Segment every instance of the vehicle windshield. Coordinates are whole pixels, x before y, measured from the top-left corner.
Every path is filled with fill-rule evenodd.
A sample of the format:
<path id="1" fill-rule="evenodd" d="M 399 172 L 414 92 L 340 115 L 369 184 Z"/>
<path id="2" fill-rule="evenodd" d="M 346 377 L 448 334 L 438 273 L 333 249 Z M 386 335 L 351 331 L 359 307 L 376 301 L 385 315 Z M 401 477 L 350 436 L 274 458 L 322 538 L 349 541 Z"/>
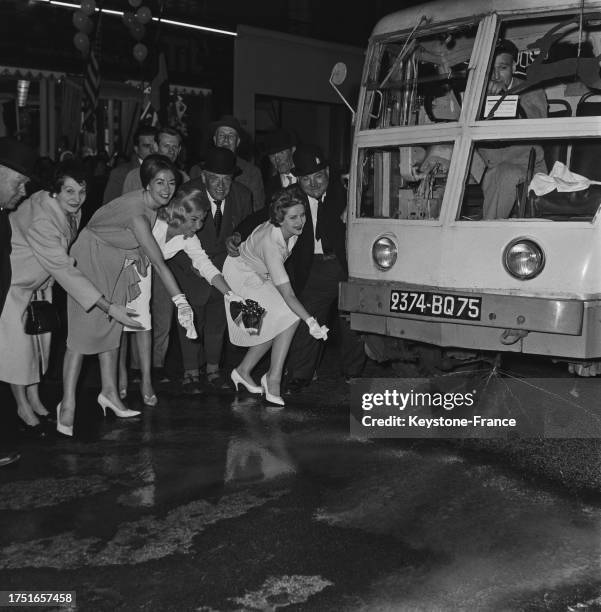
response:
<path id="1" fill-rule="evenodd" d="M 355 199 L 357 217 L 390 218 L 412 221 L 464 221 L 534 219 L 557 221 L 593 221 L 601 198 L 601 136 L 601 79 L 598 60 L 601 55 L 601 13 L 571 14 L 564 11 L 560 14 L 505 19 L 487 18 L 478 23 L 456 23 L 425 33 L 418 27 L 408 33 L 370 43 L 357 141 Z M 474 48 L 482 50 L 473 58 Z"/>

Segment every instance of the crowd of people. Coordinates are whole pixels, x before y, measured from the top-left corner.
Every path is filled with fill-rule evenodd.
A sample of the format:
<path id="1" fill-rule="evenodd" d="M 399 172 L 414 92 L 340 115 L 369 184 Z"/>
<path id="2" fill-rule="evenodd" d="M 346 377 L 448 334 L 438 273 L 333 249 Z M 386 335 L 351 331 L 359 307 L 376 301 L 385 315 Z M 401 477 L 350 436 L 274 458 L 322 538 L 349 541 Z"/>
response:
<path id="1" fill-rule="evenodd" d="M 0 140 L 0 380 L 10 385 L 22 426 L 41 438 L 48 434 L 47 419 L 55 417 L 57 433 L 72 438 L 76 403 L 76 388 L 85 355 L 98 355 L 101 380 L 98 404 L 125 419 L 141 413 L 127 407 L 130 377 L 137 372 L 142 402 L 153 407 L 161 400 L 154 385 L 166 376 L 165 362 L 172 331 L 172 321 L 176 321 L 182 368 L 182 390 L 189 394 L 245 390 L 261 396 L 273 406 L 284 407 L 286 394 L 296 393 L 313 381 L 331 325 L 339 326 L 345 376 L 359 376 L 364 359 L 362 346 L 337 311 L 338 282 L 347 278 L 344 218 L 347 192 L 317 146 L 298 143 L 290 131 L 280 130 L 268 136 L 265 153 L 271 170 L 264 177 L 257 166 L 237 154 L 243 130 L 235 117 L 226 116 L 210 125 L 210 146 L 202 163 L 191 167 L 188 174 L 180 163 L 182 136 L 172 128 L 141 127 L 135 135 L 132 159 L 111 168 L 101 197 L 89 165 L 69 155 L 57 162 L 39 158 L 24 144 L 8 137 Z M 66 291 L 68 331 L 62 369 L 63 392 L 61 401 L 49 411 L 40 400 L 39 387 L 47 369 L 53 327 L 31 331 L 25 323 L 39 305 L 51 306 L 54 281 Z M 263 315 L 258 325 L 249 328 L 243 315 L 254 303 Z M 231 369 L 223 358 L 228 344 L 238 347 L 239 362 Z M 269 354 L 264 374 L 259 381 L 254 368 Z M 0 453 L 0 466 L 15 460 L 15 453 Z M 96 191 L 91 206 L 84 206 L 92 188 Z M 28 180 L 37 187 L 25 192 Z"/>

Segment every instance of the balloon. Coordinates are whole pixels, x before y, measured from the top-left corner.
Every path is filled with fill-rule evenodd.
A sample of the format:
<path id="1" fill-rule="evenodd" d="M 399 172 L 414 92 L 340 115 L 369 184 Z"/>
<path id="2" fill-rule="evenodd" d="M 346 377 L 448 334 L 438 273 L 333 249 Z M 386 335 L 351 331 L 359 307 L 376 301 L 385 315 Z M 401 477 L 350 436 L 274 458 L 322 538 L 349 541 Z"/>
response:
<path id="1" fill-rule="evenodd" d="M 92 15 L 94 12 L 96 8 L 96 4 L 95 0 L 82 0 L 81 5 L 81 9 L 84 13 L 88 15 Z"/>
<path id="2" fill-rule="evenodd" d="M 74 36 L 73 40 L 75 47 L 80 51 L 85 54 L 89 49 L 89 39 L 86 33 L 79 32 Z"/>
<path id="3" fill-rule="evenodd" d="M 151 21 L 152 15 L 151 11 L 148 7 L 142 6 L 137 11 L 135 15 L 136 20 L 141 24 L 147 24 Z"/>
<path id="4" fill-rule="evenodd" d="M 131 28 L 136 22 L 135 17 L 133 12 L 129 11 L 125 12 L 124 13 L 122 19 L 124 24 L 128 27 Z"/>
<path id="5" fill-rule="evenodd" d="M 132 27 L 131 27 L 130 31 L 134 39 L 138 41 L 142 40 L 145 34 L 145 26 L 137 22 L 136 21 Z"/>
<path id="6" fill-rule="evenodd" d="M 129 4 L 133 7 L 135 8 L 139 7 L 142 3 L 142 0 L 129 0 Z"/>
<path id="7" fill-rule="evenodd" d="M 80 29 L 80 31 L 86 34 L 90 34 L 93 30 L 94 29 L 94 25 L 90 18 L 86 17 L 85 23 L 83 25 Z"/>
<path id="8" fill-rule="evenodd" d="M 139 43 L 134 46 L 133 51 L 133 55 L 136 60 L 141 63 L 146 59 L 148 51 L 147 47 L 143 43 Z"/>
<path id="9" fill-rule="evenodd" d="M 76 10 L 73 15 L 73 23 L 76 28 L 81 31 L 86 27 L 86 22 L 88 19 L 87 15 L 81 10 Z"/>

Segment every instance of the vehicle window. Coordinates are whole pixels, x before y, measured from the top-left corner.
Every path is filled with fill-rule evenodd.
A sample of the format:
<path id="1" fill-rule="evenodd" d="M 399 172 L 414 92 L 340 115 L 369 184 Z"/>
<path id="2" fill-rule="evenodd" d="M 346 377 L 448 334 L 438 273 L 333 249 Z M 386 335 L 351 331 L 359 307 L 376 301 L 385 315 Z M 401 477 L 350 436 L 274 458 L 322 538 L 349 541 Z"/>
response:
<path id="1" fill-rule="evenodd" d="M 417 125 L 458 120 L 467 79 L 467 69 L 473 46 L 477 25 L 463 25 L 428 36 L 415 35 L 379 45 L 375 48 L 366 84 L 367 102 L 362 120 L 362 129 L 374 129 L 394 126 Z"/>
<path id="2" fill-rule="evenodd" d="M 465 221 L 509 219 L 545 219 L 555 221 L 592 221 L 601 202 L 601 182 L 601 139 L 587 139 L 582 138 L 501 142 L 497 140 L 479 142 L 472 149 L 470 169 L 465 186 L 458 219 Z"/>
<path id="3" fill-rule="evenodd" d="M 377 147 L 360 150 L 359 159 L 358 189 L 359 217 L 399 219 L 419 221 L 438 220 L 447 180 L 448 170 L 453 149 L 453 143 L 442 143 L 425 146 Z"/>
<path id="4" fill-rule="evenodd" d="M 598 14 L 575 14 L 552 17 L 501 22 L 499 34 L 491 62 L 479 115 L 480 119 L 505 119 L 510 118 L 533 119 L 601 114 L 601 105 L 599 96 L 594 104 L 584 98 L 593 91 L 601 89 L 598 56 L 601 50 L 601 26 Z"/>

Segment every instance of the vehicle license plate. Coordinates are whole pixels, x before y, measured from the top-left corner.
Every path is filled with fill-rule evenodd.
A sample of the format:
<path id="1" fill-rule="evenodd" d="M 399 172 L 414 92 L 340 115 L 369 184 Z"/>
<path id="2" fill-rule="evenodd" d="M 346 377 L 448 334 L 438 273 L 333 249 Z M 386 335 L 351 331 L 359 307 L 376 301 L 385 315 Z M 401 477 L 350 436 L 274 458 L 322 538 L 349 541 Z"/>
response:
<path id="1" fill-rule="evenodd" d="M 391 290 L 390 301 L 390 312 L 397 313 L 404 313 L 423 316 L 476 321 L 480 320 L 482 298 L 437 293 L 433 292 L 409 291 Z"/>

